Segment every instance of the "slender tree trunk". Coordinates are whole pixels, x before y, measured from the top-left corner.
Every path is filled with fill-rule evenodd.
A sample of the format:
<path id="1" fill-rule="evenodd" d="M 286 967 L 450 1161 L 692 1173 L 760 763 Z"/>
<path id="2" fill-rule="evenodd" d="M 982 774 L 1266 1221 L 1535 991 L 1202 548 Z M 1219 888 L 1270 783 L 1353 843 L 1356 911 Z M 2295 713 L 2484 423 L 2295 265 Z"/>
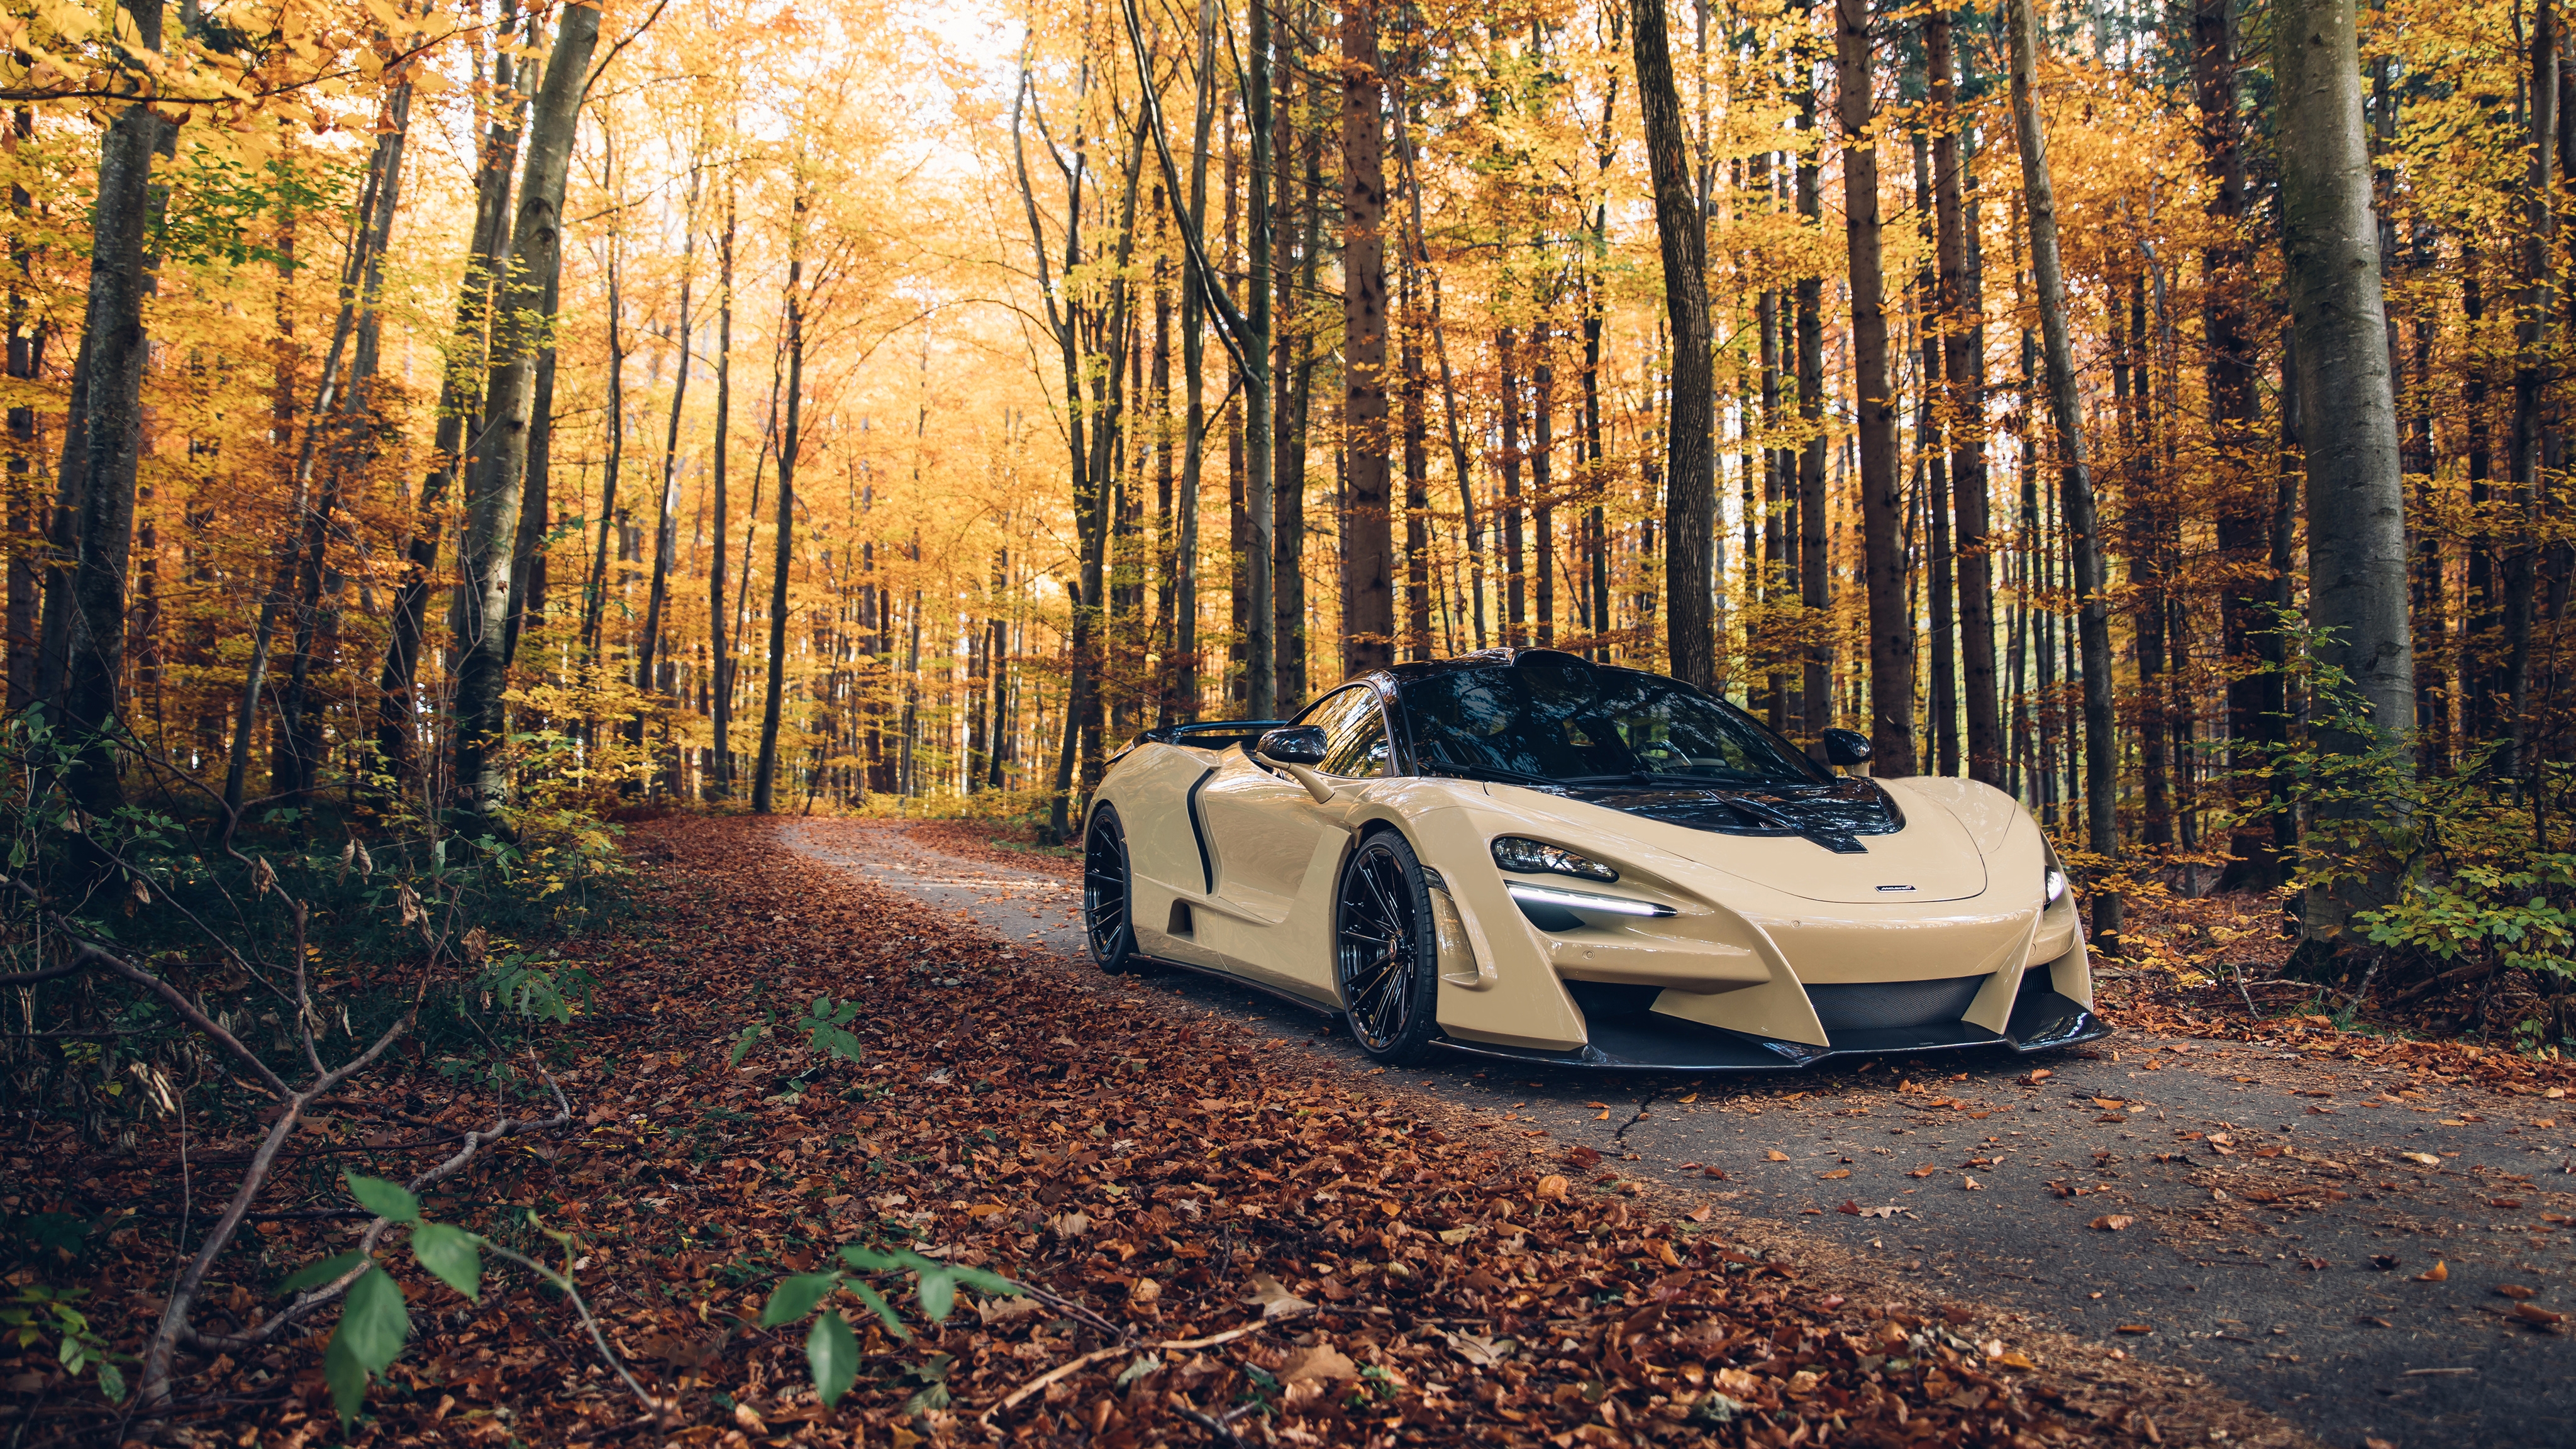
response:
<path id="1" fill-rule="evenodd" d="M 1277 643 L 1273 616 L 1276 501 L 1269 371 L 1273 328 L 1270 284 L 1263 271 L 1273 265 L 1271 198 L 1275 161 L 1272 142 L 1273 76 L 1270 0 L 1254 0 L 1247 8 L 1247 50 L 1243 91 L 1246 100 L 1249 155 L 1246 214 L 1248 219 L 1245 327 L 1239 350 L 1243 371 L 1245 509 L 1250 535 L 1246 555 L 1247 633 L 1245 642 L 1246 712 L 1253 719 L 1274 718 L 1281 709 L 1275 682 Z"/>
<path id="2" fill-rule="evenodd" d="M 1940 299 L 1942 365 L 1956 525 L 1954 539 L 1968 776 L 2000 789 L 2005 780 L 2004 741 L 1998 710 L 1982 333 L 1972 251 L 1973 235 L 1964 194 L 1968 183 L 1957 101 L 1958 65 L 1949 10 L 1937 4 L 1924 21 L 1929 89 L 1935 112 L 1933 160 Z"/>
<path id="3" fill-rule="evenodd" d="M 778 450 L 777 520 L 767 642 L 767 668 L 759 742 L 753 782 L 752 809 L 755 814 L 772 814 L 784 702 L 789 588 L 793 561 L 794 485 L 800 447 L 803 356 L 803 248 L 808 199 L 801 189 L 795 197 L 791 222 L 789 267 L 784 304 L 787 369 L 784 425 Z"/>
<path id="4" fill-rule="evenodd" d="M 2533 724 L 2530 707 L 2532 638 L 2538 591 L 2534 568 L 2540 551 L 2541 503 L 2554 440 L 2547 436 L 2555 278 L 2556 165 L 2554 152 L 2561 102 L 2559 21 L 2552 0 L 2538 0 L 2531 28 L 2526 107 L 2529 165 L 2522 201 L 2525 214 L 2513 410 L 2509 443 L 2508 546 L 2501 552 L 2503 693 L 2509 745 L 2500 763 L 2505 774 L 2520 778 L 2535 765 L 2528 756 Z"/>
<path id="5" fill-rule="evenodd" d="M 2045 142 L 2033 96 L 2038 44 L 2033 0 L 2012 0 L 2012 109 L 2020 151 L 2030 237 L 2031 270 L 2037 298 L 2061 475 L 2063 519 L 2070 537 L 2082 662 L 2086 813 L 2089 851 L 2107 861 L 2117 853 L 2115 740 L 2113 735 L 2112 660 L 2103 577 L 2103 557 L 2065 306 L 2065 287 L 2059 256 L 2056 207 Z M 2093 935 L 2105 951 L 2118 954 L 2121 898 L 2109 890 L 2096 890 L 2093 903 Z"/>
<path id="6" fill-rule="evenodd" d="M 1811 741 L 1832 723 L 1831 646 L 1812 639 L 1826 624 L 1831 604 L 1825 430 L 1826 386 L 1824 368 L 1821 276 L 1799 276 L 1794 286 L 1794 319 L 1799 415 L 1804 438 L 1797 464 L 1796 555 L 1805 625 L 1811 641 L 1803 648 L 1802 733 Z M 1807 145 L 1800 150 L 1795 177 L 1795 203 L 1803 231 L 1821 229 L 1821 177 L 1817 145 Z M 1803 78 L 1812 74 L 1803 43 L 1799 47 L 1802 82 L 1796 94 L 1798 130 L 1810 134 L 1816 129 L 1817 96 Z"/>
<path id="7" fill-rule="evenodd" d="M 1528 580 L 1526 538 L 1527 500 L 1521 481 L 1526 456 L 1522 438 L 1522 385 L 1519 364 L 1519 344 L 1517 331 L 1506 325 L 1498 335 L 1496 347 L 1499 375 L 1501 495 L 1497 506 L 1503 534 L 1504 598 L 1501 640 L 1508 647 L 1524 647 L 1530 643 L 1528 627 Z"/>
<path id="8" fill-rule="evenodd" d="M 1344 671 L 1349 675 L 1391 665 L 1396 660 L 1386 364 L 1388 320 L 1384 258 L 1386 207 L 1381 109 L 1383 99 L 1376 0 L 1351 0 L 1343 6 L 1341 30 L 1344 209 L 1344 420 L 1347 472 L 1342 570 Z"/>
<path id="9" fill-rule="evenodd" d="M 8 711 L 22 711 L 37 700 L 38 639 L 41 623 L 43 515 L 31 478 L 39 436 L 36 408 L 22 403 L 8 407 L 8 520 L 13 542 L 8 565 L 7 639 Z M 31 381 L 41 374 L 50 329 L 32 321 L 36 245 L 25 232 L 34 201 L 23 186 L 13 182 L 10 192 L 11 223 L 7 325 L 7 376 L 15 382 Z M 6 145 L 12 157 L 35 133 L 33 108 L 21 106 L 13 109 Z"/>
<path id="10" fill-rule="evenodd" d="M 1669 415 L 1665 438 L 1667 633 L 1672 673 L 1686 682 L 1706 688 L 1717 681 L 1711 572 L 1715 522 L 1715 475 L 1711 436 L 1714 419 L 1711 325 L 1706 293 L 1705 232 L 1689 169 L 1688 138 L 1671 64 L 1667 15 L 1663 0 L 1633 0 L 1631 22 L 1634 58 L 1654 196 L 1667 317 L 1672 339 Z"/>
<path id="11" fill-rule="evenodd" d="M 651 695 L 656 689 L 654 669 L 661 642 L 663 612 L 669 589 L 670 556 L 675 546 L 675 496 L 678 484 L 677 451 L 691 370 L 692 315 L 697 206 L 703 168 L 693 165 L 685 210 L 678 326 L 676 332 L 677 367 L 667 428 L 657 505 L 654 561 L 644 621 L 637 651 L 635 687 L 639 696 Z M 641 743 L 642 715 L 635 720 L 636 742 Z"/>
<path id="12" fill-rule="evenodd" d="M 711 801 L 731 798 L 733 774 L 730 740 L 734 662 L 729 648 L 725 605 L 728 522 L 728 476 L 730 399 L 730 355 L 736 216 L 731 176 L 728 172 L 725 225 L 719 241 L 718 320 L 715 404 L 711 466 L 712 541 L 709 564 L 710 643 L 712 742 L 707 796 Z"/>
<path id="13" fill-rule="evenodd" d="M 1873 47 L 1868 0 L 1836 0 L 1838 83 L 1849 264 L 1850 305 L 1871 664 L 1870 685 L 1873 775 L 1914 774 L 1914 638 L 1901 533 L 1903 509 L 1897 454 L 1897 401 L 1890 376 L 1878 194 L 1877 138 L 1870 130 L 1873 108 Z"/>
<path id="14" fill-rule="evenodd" d="M 613 231 L 606 242 L 605 313 L 607 356 L 601 495 L 598 535 L 585 592 L 582 643 L 586 661 L 599 662 L 606 652 L 604 629 L 613 540 L 620 529 L 619 486 L 621 481 L 625 427 L 623 367 L 627 351 L 622 325 L 621 240 Z M 747 585 L 750 545 L 747 541 L 745 567 Z M 617 559 L 624 561 L 622 542 L 616 546 Z"/>
<path id="15" fill-rule="evenodd" d="M 528 155 L 513 233 L 511 272 L 503 287 L 484 414 L 492 431 L 488 463 L 467 473 L 466 532 L 460 541 L 464 635 L 458 674 L 455 785 L 464 811 L 491 824 L 507 800 L 503 640 L 525 470 L 536 358 L 550 339 L 553 319 L 542 311 L 545 288 L 561 258 L 560 209 L 584 86 L 598 33 L 599 12 L 570 5 L 563 10 L 531 119 Z"/>
<path id="16" fill-rule="evenodd" d="M 1918 130 L 1915 136 L 1916 199 L 1919 231 L 1926 244 L 1913 285 L 1921 317 L 1920 364 L 1923 379 L 1918 431 L 1926 486 L 1925 507 L 1929 536 L 1931 661 L 1927 761 L 1940 776 L 1957 777 L 1961 764 L 1957 690 L 1955 564 L 1945 438 L 1943 331 L 1946 323 L 1937 260 L 1939 254 L 1938 207 L 1931 165 L 1929 138 Z"/>

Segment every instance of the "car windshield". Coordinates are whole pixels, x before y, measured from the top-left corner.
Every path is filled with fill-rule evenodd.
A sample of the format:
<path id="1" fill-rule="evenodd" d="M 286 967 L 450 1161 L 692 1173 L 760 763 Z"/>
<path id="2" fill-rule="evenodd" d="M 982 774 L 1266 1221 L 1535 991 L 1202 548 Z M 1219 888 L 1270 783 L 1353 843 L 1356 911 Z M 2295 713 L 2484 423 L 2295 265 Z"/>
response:
<path id="1" fill-rule="evenodd" d="M 1574 656 L 1558 654 L 1545 659 L 1524 658 L 1512 665 L 1453 671 L 1405 682 L 1400 691 L 1416 753 L 1425 769 L 1512 774 L 1544 781 L 1596 784 L 1620 781 L 1726 787 L 1820 784 L 1828 778 L 1788 744 L 1736 709 L 1667 678 L 1628 670 L 1596 668 Z"/>

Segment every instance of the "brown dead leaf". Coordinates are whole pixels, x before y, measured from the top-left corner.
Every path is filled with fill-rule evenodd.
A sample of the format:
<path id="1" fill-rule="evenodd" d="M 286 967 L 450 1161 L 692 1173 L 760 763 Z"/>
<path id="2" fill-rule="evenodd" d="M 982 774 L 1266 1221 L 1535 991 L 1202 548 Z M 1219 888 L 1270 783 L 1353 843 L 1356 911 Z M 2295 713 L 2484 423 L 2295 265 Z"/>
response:
<path id="1" fill-rule="evenodd" d="M 1776 1162 L 1783 1162 L 1791 1160 L 1788 1155 L 1776 1149 L 1766 1151 L 1766 1160 Z"/>
<path id="2" fill-rule="evenodd" d="M 2124 1324 L 2118 1326 L 2116 1332 L 2126 1335 L 2142 1335 L 2151 1333 L 2155 1331 L 2152 1325 L 2146 1324 Z"/>
<path id="3" fill-rule="evenodd" d="M 2544 1309 L 2534 1303 L 2520 1302 L 2515 1305 L 2514 1314 L 2525 1321 L 2546 1325 L 2555 1325 L 2565 1321 L 2565 1314 Z"/>
<path id="4" fill-rule="evenodd" d="M 2415 1281 L 2424 1282 L 2444 1282 L 2449 1277 L 2446 1262 L 2437 1260 L 2436 1264 L 2426 1272 L 2417 1276 Z"/>
<path id="5" fill-rule="evenodd" d="M 1937 1167 L 1930 1165 L 1925 1165 L 1912 1170 L 1907 1175 L 1913 1178 L 1920 1179 L 1929 1177 L 1938 1171 Z"/>
<path id="6" fill-rule="evenodd" d="M 1850 1170 L 1846 1168 L 1838 1168 L 1818 1175 L 1821 1180 L 1836 1180 L 1848 1178 L 1852 1175 Z"/>
<path id="7" fill-rule="evenodd" d="M 1302 1312 L 1315 1307 L 1312 1303 L 1295 1295 L 1274 1278 L 1266 1274 L 1254 1273 L 1251 1280 L 1251 1291 L 1242 1301 L 1262 1308 L 1265 1321 Z"/>
<path id="8" fill-rule="evenodd" d="M 1308 1381 L 1328 1382 L 1357 1379 L 1359 1368 L 1351 1359 L 1328 1343 L 1320 1343 L 1293 1352 L 1278 1376 L 1284 1384 Z"/>
<path id="9" fill-rule="evenodd" d="M 2093 1229 L 2117 1232 L 2124 1230 L 2134 1224 L 2135 1219 L 2128 1215 L 2115 1214 L 2098 1217 L 2088 1225 Z"/>
<path id="10" fill-rule="evenodd" d="M 2528 1300 L 2537 1296 L 2536 1290 L 2526 1286 L 2508 1283 L 2497 1285 L 2494 1291 L 2499 1295 L 2516 1300 Z"/>
<path id="11" fill-rule="evenodd" d="M 1561 1174 L 1550 1174 L 1540 1178 L 1535 1187 L 1535 1198 L 1541 1202 L 1564 1200 L 1570 1188 L 1569 1180 Z"/>

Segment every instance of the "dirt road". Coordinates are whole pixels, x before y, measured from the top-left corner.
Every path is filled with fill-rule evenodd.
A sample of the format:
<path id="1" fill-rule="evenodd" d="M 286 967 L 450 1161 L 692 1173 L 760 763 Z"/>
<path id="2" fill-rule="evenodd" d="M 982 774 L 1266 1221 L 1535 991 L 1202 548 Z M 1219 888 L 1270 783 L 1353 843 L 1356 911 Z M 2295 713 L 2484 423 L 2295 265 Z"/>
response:
<path id="1" fill-rule="evenodd" d="M 2576 1311 L 2576 1099 L 2507 1098 L 2313 1049 L 2124 1036 L 2062 1054 L 1962 1053 L 1753 1077 L 1650 1077 L 1511 1070 L 1461 1056 L 1384 1074 L 1398 1085 L 1527 1133 L 1533 1157 L 1589 1146 L 1612 1168 L 1869 1274 L 1914 1275 L 2088 1342 L 2085 1353 L 2124 1353 L 2186 1366 L 2331 1445 L 2576 1443 L 2576 1398 L 2566 1391 L 2570 1337 L 2556 1315 Z M 805 822 L 781 834 L 800 853 L 941 908 L 1102 984 L 1084 957 L 1075 881 L 1056 861 L 1020 868 L 937 850 L 895 827 Z M 1376 1070 L 1321 1018 L 1220 981 L 1179 973 L 1121 985 L 1298 1034 L 1357 1073 Z"/>

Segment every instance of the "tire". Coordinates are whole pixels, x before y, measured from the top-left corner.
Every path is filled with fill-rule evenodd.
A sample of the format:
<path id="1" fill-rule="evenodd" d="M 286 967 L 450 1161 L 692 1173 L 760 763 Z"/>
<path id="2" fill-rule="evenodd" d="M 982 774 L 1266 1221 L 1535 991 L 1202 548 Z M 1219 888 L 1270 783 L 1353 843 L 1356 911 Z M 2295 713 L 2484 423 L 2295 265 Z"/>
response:
<path id="1" fill-rule="evenodd" d="M 1086 936 L 1093 959 L 1103 972 L 1115 975 L 1132 971 L 1135 957 L 1135 937 L 1132 921 L 1132 888 L 1126 844 L 1115 811 L 1104 805 L 1093 808 L 1085 830 L 1083 901 Z"/>
<path id="2" fill-rule="evenodd" d="M 1335 981 L 1353 1039 L 1370 1058 L 1393 1066 L 1418 1060 L 1437 1033 L 1436 1010 L 1438 983 L 1437 944 L 1427 883 L 1416 853 L 1399 833 L 1385 830 L 1366 837 L 1345 864 L 1336 898 Z"/>

